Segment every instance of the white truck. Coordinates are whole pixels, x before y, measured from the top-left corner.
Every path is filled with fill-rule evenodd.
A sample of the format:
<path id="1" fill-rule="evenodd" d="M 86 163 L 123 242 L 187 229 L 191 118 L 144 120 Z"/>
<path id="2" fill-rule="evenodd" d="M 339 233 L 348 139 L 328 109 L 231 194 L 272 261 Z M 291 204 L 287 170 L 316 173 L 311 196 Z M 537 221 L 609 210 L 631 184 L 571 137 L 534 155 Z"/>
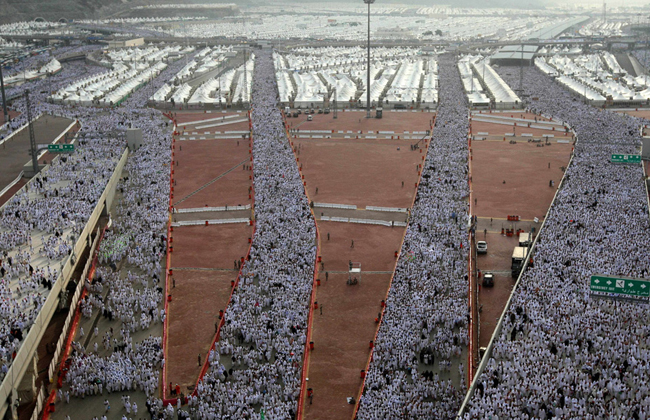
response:
<path id="1" fill-rule="evenodd" d="M 533 241 L 533 237 L 532 232 L 520 232 L 519 237 L 519 246 L 522 247 L 527 247 L 531 246 Z"/>
<path id="2" fill-rule="evenodd" d="M 511 274 L 513 278 L 517 278 L 522 270 L 527 254 L 528 248 L 524 247 L 515 247 L 513 251 L 512 258 L 511 270 Z"/>

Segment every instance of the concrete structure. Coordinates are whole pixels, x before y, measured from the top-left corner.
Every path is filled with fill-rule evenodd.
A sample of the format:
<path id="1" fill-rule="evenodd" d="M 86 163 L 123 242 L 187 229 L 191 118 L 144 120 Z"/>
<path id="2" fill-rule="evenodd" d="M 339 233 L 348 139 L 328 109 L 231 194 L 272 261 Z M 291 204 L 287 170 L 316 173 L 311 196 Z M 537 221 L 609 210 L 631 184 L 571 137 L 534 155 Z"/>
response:
<path id="1" fill-rule="evenodd" d="M 134 47 L 141 46 L 145 44 L 144 38 L 133 38 L 135 39 L 123 40 L 110 40 L 106 42 L 109 48 L 117 48 Z"/>
<path id="2" fill-rule="evenodd" d="M 77 256 L 82 255 L 89 242 L 88 238 L 94 231 L 100 217 L 106 214 L 113 201 L 116 187 L 128 157 L 128 150 L 125 149 L 95 208 L 81 234 L 77 237 L 73 251 L 69 257 L 63 261 L 61 271 L 38 315 L 34 324 L 30 329 L 20 347 L 3 381 L 0 385 L 0 418 L 5 418 L 5 414 L 13 412 L 12 408 L 20 397 L 22 402 L 35 396 L 35 390 L 34 381 L 37 371 L 34 367 L 36 363 L 36 352 L 39 344 L 60 302 L 61 292 L 66 289 L 77 267 L 79 260 Z"/>
<path id="3" fill-rule="evenodd" d="M 534 56 L 538 49 L 538 46 L 534 45 L 512 45 L 510 46 L 505 46 L 499 49 L 495 54 L 490 57 L 490 65 L 495 64 L 505 66 L 518 66 L 522 64 L 522 60 L 524 65 L 532 65 Z"/>
<path id="4" fill-rule="evenodd" d="M 143 142 L 142 129 L 136 128 L 130 128 L 132 129 L 127 129 L 126 134 L 127 142 L 129 150 L 133 152 L 137 150 L 141 147 Z"/>

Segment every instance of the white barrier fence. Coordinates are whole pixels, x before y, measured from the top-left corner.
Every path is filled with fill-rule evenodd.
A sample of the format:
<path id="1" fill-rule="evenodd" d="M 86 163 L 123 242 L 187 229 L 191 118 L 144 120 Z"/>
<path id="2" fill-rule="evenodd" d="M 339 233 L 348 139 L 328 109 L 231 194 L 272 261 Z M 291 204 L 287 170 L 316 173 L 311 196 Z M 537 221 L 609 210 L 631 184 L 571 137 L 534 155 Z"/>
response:
<path id="1" fill-rule="evenodd" d="M 201 220 L 185 221 L 177 222 L 173 222 L 170 226 L 177 227 L 183 226 L 210 225 L 226 224 L 241 223 L 250 223 L 250 219 L 246 218 L 238 218 L 236 219 L 223 219 Z"/>
<path id="2" fill-rule="evenodd" d="M 243 117 L 243 114 L 233 114 L 235 115 L 231 115 L 219 117 L 203 120 L 193 121 L 180 124 L 180 126 L 184 129 L 186 129 L 186 126 L 190 126 L 195 125 L 204 124 L 212 122 L 229 120 L 230 119 L 235 118 L 239 118 Z"/>
<path id="3" fill-rule="evenodd" d="M 384 207 L 370 206 L 366 206 L 365 209 L 369 211 L 391 212 L 402 213 L 408 213 L 408 209 L 406 208 L 398 208 Z"/>
<path id="4" fill-rule="evenodd" d="M 232 211 L 243 210 L 250 210 L 252 205 L 248 204 L 244 206 L 232 206 L 214 207 L 210 207 L 190 208 L 180 209 L 174 208 L 173 213 L 181 214 L 186 213 L 214 212 Z"/>
<path id="5" fill-rule="evenodd" d="M 545 125 L 541 125 L 533 122 L 530 126 L 526 125 L 517 125 L 517 127 L 524 128 L 532 128 L 542 130 L 554 131 L 557 126 L 559 131 L 564 130 L 564 127 L 556 124 L 549 126 Z M 488 118 L 481 118 L 473 117 L 472 121 L 489 123 L 499 125 L 503 125 L 514 126 L 515 124 L 514 122 L 497 120 Z"/>
<path id="6" fill-rule="evenodd" d="M 354 205 L 337 204 L 323 203 L 318 203 L 314 202 L 312 207 L 325 208 L 343 209 L 352 210 L 356 210 L 358 206 Z"/>
<path id="7" fill-rule="evenodd" d="M 203 136 L 195 137 L 197 136 L 185 137 L 181 137 L 177 139 L 181 141 L 202 140 L 238 140 L 242 138 L 240 137 L 236 137 L 232 135 L 211 135 L 209 136 Z"/>
<path id="8" fill-rule="evenodd" d="M 548 125 L 552 126 L 561 127 L 564 129 L 564 125 L 556 121 L 547 121 L 541 120 L 535 121 L 534 119 L 518 118 L 514 117 L 514 118 L 496 115 L 492 114 L 478 113 L 473 113 L 473 117 L 483 118 L 493 120 L 513 122 L 521 122 L 526 124 L 529 123 L 541 125 Z"/>
<path id="9" fill-rule="evenodd" d="M 47 393 L 46 386 L 45 384 L 42 384 L 38 392 L 36 403 L 32 416 L 31 415 L 30 420 L 38 420 L 39 418 L 39 414 L 40 414 L 47 397 Z"/>
<path id="10" fill-rule="evenodd" d="M 100 230 L 98 226 L 97 232 L 90 251 L 89 256 L 81 276 L 70 304 L 69 310 L 60 336 L 56 346 L 55 352 L 48 370 L 48 374 L 51 383 L 53 381 L 61 353 L 65 344 L 68 334 L 72 333 L 69 329 L 73 318 L 89 271 L 98 245 L 100 234 Z"/>
<path id="11" fill-rule="evenodd" d="M 231 121 L 227 121 L 219 123 L 215 123 L 197 126 L 194 128 L 199 129 L 200 129 L 216 127 L 227 125 L 235 124 L 237 123 L 248 122 L 248 118 L 236 120 Z"/>
<path id="12" fill-rule="evenodd" d="M 381 220 L 363 219 L 352 218 L 336 217 L 323 216 L 319 219 L 322 221 L 328 221 L 348 223 L 352 223 L 372 225 L 377 225 L 389 227 L 406 227 L 406 222 L 386 221 Z"/>

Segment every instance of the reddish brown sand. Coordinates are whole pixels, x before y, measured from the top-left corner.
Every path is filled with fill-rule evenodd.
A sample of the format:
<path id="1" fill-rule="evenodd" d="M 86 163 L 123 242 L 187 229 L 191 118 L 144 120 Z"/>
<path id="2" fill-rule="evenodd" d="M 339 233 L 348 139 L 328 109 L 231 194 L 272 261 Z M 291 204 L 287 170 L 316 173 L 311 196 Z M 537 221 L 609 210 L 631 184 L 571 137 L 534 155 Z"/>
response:
<path id="1" fill-rule="evenodd" d="M 361 386 L 360 371 L 365 368 L 370 354 L 369 342 L 374 339 L 378 325 L 373 321 L 381 310 L 380 301 L 385 299 L 395 263 L 394 252 L 400 248 L 404 229 L 331 222 L 319 222 L 321 237 L 321 252 L 325 269 L 320 271 L 321 286 L 315 291 L 319 309 L 314 311 L 312 339 L 316 346 L 310 357 L 308 386 L 314 389 L 313 405 L 306 404 L 305 419 L 338 419 L 351 418 L 354 406 L 347 403 L 346 397 L 357 397 Z M 362 275 L 358 285 L 350 286 L 346 284 L 349 259 L 362 264 Z M 326 282 L 326 271 L 339 273 L 330 273 Z M 372 275 L 363 272 L 381 272 Z M 354 239 L 354 248 L 350 247 Z M 326 240 L 329 232 L 330 240 Z"/>
<path id="2" fill-rule="evenodd" d="M 176 227 L 172 233 L 174 250 L 171 256 L 171 268 L 184 267 L 217 268 L 234 269 L 233 261 L 245 256 L 248 246 L 248 239 L 251 234 L 251 227 L 244 223 L 227 224 L 206 226 L 190 226 Z"/>
<path id="3" fill-rule="evenodd" d="M 472 167 L 473 190 L 472 201 L 476 199 L 475 214 L 481 217 L 497 217 L 504 218 L 508 215 L 518 215 L 523 219 L 543 218 L 557 188 L 549 187 L 549 180 L 554 180 L 557 187 L 563 175 L 560 167 L 567 166 L 572 148 L 571 144 L 562 144 L 554 143 L 550 146 L 538 147 L 534 143 L 520 142 L 511 145 L 507 142 L 474 141 L 472 145 L 473 156 Z"/>
<path id="4" fill-rule="evenodd" d="M 411 151 L 409 145 L 402 140 L 322 140 L 300 139 L 294 141 L 294 147 L 300 146 L 298 157 L 302 165 L 309 196 L 314 202 L 356 205 L 359 209 L 366 206 L 401 207 L 410 207 L 413 197 L 414 187 L 419 178 L 417 166 L 421 164 L 425 151 Z"/>
<path id="5" fill-rule="evenodd" d="M 231 280 L 235 280 L 238 271 L 218 271 L 176 270 L 173 277 L 177 286 L 171 290 L 172 300 L 169 304 L 167 363 L 167 378 L 173 385 L 178 384 L 182 387 L 183 393 L 187 394 L 187 387 L 195 385 L 201 368 L 198 364 L 199 353 L 204 361 L 215 334 L 215 324 L 218 320 L 219 310 L 225 310 L 231 290 Z"/>
<path id="6" fill-rule="evenodd" d="M 368 131 L 393 131 L 396 133 L 402 133 L 405 131 L 424 131 L 430 128 L 430 123 L 436 114 L 428 112 L 384 112 L 382 119 L 371 118 L 367 120 L 365 112 L 356 112 L 338 112 L 338 119 L 333 119 L 333 114 L 313 114 L 313 121 L 307 121 L 307 117 L 304 113 L 295 118 L 288 118 L 287 121 L 291 128 L 297 128 L 301 130 L 318 130 L 353 131 L 355 132 L 361 130 L 365 133 Z"/>
<path id="7" fill-rule="evenodd" d="M 243 170 L 243 165 L 250 165 L 249 141 L 239 141 L 239 147 L 235 138 L 225 140 L 183 141 L 176 141 L 175 159 L 178 163 L 175 168 L 174 202 L 178 202 L 211 181 L 232 169 L 232 171 L 222 177 L 208 187 L 179 204 L 175 205 L 179 208 L 191 208 L 207 206 L 244 205 L 249 204 L 248 194 L 252 181 L 250 180 L 251 170 Z"/>
<path id="8" fill-rule="evenodd" d="M 650 109 L 640 109 L 637 111 L 632 108 L 630 109 L 615 111 L 622 114 L 629 115 L 642 118 L 650 119 Z"/>
<path id="9" fill-rule="evenodd" d="M 246 223 L 176 227 L 172 233 L 171 267 L 173 271 L 169 286 L 173 300 L 169 302 L 166 365 L 168 382 L 178 383 L 187 395 L 187 387 L 195 384 L 200 370 L 198 359 L 200 353 L 203 362 L 214 337 L 219 310 L 225 310 L 231 291 L 231 281 L 235 280 L 238 272 L 233 263 L 246 255 L 253 229 Z M 236 165 L 250 158 L 248 141 L 238 144 L 236 140 L 176 141 L 175 157 L 179 164 L 175 169 L 175 199 L 179 200 L 230 169 L 235 169 L 179 206 L 180 208 L 248 204 L 249 172 Z M 196 118 L 204 114 L 194 114 L 186 118 Z M 206 114 L 209 119 L 215 114 Z M 179 113 L 178 118 L 186 117 Z"/>
<path id="10" fill-rule="evenodd" d="M 171 256 L 171 265 L 173 272 L 171 288 L 172 300 L 169 305 L 167 369 L 168 381 L 185 387 L 196 382 L 199 369 L 197 357 L 200 352 L 204 358 L 214 337 L 216 317 L 221 309 L 225 311 L 231 288 L 231 281 L 235 280 L 238 272 L 234 266 L 234 261 L 246 255 L 248 248 L 248 238 L 252 234 L 251 227 L 245 224 L 226 224 L 228 225 L 176 227 L 172 233 L 174 250 Z M 178 269 L 187 267 L 196 268 L 189 270 Z M 199 270 L 201 268 L 218 270 Z M 176 287 L 172 288 L 175 281 Z"/>
<path id="11" fill-rule="evenodd" d="M 538 147 L 534 144 L 525 142 L 511 144 L 507 142 L 489 141 L 480 142 L 474 141 L 472 145 L 473 156 L 472 165 L 472 205 L 477 200 L 473 211 L 481 218 L 476 240 L 488 240 L 488 254 L 477 256 L 477 268 L 483 271 L 495 271 L 495 286 L 491 288 L 480 287 L 479 304 L 482 308 L 479 330 L 479 346 L 487 346 L 507 301 L 515 281 L 510 275 L 512 250 L 518 245 L 517 237 L 507 237 L 500 234 L 501 224 L 509 225 L 504 219 L 509 215 L 518 215 L 523 219 L 529 220 L 538 217 L 540 223 L 535 225 L 538 229 L 553 199 L 563 173 L 560 167 L 568 165 L 572 148 L 571 144 L 562 144 L 554 143 L 550 146 Z M 549 182 L 552 178 L 555 182 L 555 187 L 549 187 Z M 485 227 L 488 231 L 487 239 L 482 231 Z M 495 218 L 491 226 L 489 218 Z"/>
<path id="12" fill-rule="evenodd" d="M 307 386 L 314 390 L 313 405 L 306 401 L 304 418 L 317 419 L 343 419 L 352 417 L 354 406 L 347 403 L 346 397 L 358 397 L 361 385 L 360 371 L 365 368 L 370 354 L 369 341 L 373 340 L 378 326 L 374 321 L 381 309 L 380 301 L 386 297 L 395 262 L 395 251 L 400 249 L 405 228 L 398 228 L 318 221 L 324 269 L 318 273 L 322 284 L 316 291 L 316 300 L 323 309 L 323 316 L 319 309 L 314 311 L 312 330 L 315 349 L 310 355 Z M 306 183 L 309 199 L 318 202 L 340 204 L 353 204 L 362 209 L 368 205 L 387 207 L 410 207 L 415 193 L 415 184 L 419 178 L 416 166 L 420 164 L 426 151 L 411 151 L 409 145 L 416 141 L 404 140 L 293 139 Z M 424 131 L 429 128 L 433 113 L 387 113 L 382 120 L 366 120 L 363 112 L 339 113 L 339 120 L 333 120 L 331 115 L 314 115 L 314 121 L 308 123 L 310 130 L 333 129 L 337 130 L 409 131 Z M 346 285 L 349 260 L 362 263 L 361 282 L 355 286 Z M 363 211 L 358 211 L 358 217 L 363 218 Z M 326 271 L 331 272 L 326 282 Z"/>

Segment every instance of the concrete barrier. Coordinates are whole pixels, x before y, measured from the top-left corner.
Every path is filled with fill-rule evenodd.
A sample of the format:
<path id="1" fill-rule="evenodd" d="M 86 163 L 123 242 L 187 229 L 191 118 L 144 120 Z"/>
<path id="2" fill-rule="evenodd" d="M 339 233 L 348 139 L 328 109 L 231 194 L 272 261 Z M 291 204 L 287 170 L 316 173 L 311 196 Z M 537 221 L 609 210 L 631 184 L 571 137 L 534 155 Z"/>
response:
<path id="1" fill-rule="evenodd" d="M 357 210 L 357 206 L 355 205 L 336 204 L 324 203 L 320 203 L 314 202 L 312 207 L 325 208 L 343 209 L 352 210 Z"/>
<path id="2" fill-rule="evenodd" d="M 174 222 L 170 225 L 174 227 L 186 226 L 209 225 L 227 224 L 240 223 L 250 223 L 250 219 L 246 218 L 238 218 L 234 219 L 222 219 L 200 220 L 186 221 L 178 222 Z"/>
<path id="3" fill-rule="evenodd" d="M 251 204 L 248 204 L 244 206 L 232 206 L 210 207 L 189 208 L 181 209 L 176 209 L 175 207 L 173 212 L 178 214 L 189 213 L 212 212 L 234 211 L 243 210 L 247 210 L 251 208 Z"/>
<path id="4" fill-rule="evenodd" d="M 88 238 L 91 234 L 101 215 L 105 204 L 108 206 L 108 199 L 110 195 L 114 196 L 115 190 L 128 156 L 128 148 L 125 148 L 120 159 L 117 164 L 114 171 L 85 226 L 78 238 L 71 254 L 65 261 L 58 277 L 49 293 L 34 322 L 22 343 L 0 387 L 0 418 L 3 418 L 9 406 L 12 390 L 18 387 L 21 382 L 30 362 L 33 361 L 34 355 L 59 302 L 60 292 L 65 289 L 75 270 L 78 260 L 71 257 L 75 255 L 81 255 L 88 242 Z"/>
<path id="5" fill-rule="evenodd" d="M 370 206 L 366 206 L 365 209 L 369 211 L 391 212 L 402 213 L 407 213 L 409 209 L 405 208 L 400 208 L 384 207 Z"/>

